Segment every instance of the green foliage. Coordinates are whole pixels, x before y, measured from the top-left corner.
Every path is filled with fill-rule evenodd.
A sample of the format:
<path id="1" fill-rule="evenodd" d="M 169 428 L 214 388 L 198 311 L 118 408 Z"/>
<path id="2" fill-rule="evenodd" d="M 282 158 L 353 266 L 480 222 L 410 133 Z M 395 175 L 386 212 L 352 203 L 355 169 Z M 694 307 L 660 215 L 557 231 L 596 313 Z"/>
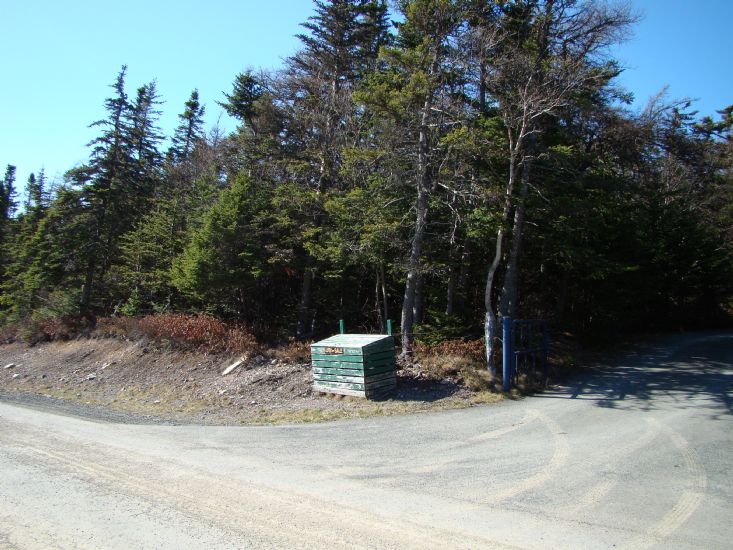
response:
<path id="1" fill-rule="evenodd" d="M 267 223 L 269 190 L 266 185 L 252 183 L 245 175 L 239 175 L 232 183 L 231 187 L 223 191 L 217 202 L 205 215 L 202 226 L 193 232 L 190 242 L 173 264 L 172 283 L 183 293 L 195 299 L 211 303 L 222 312 L 234 312 L 241 315 L 249 314 L 248 307 L 257 301 L 257 291 L 269 270 L 267 246 L 268 242 L 264 238 L 263 225 Z"/>
<path id="2" fill-rule="evenodd" d="M 496 273 L 497 289 L 506 275 L 514 218 L 521 204 L 526 214 L 518 264 L 518 311 L 520 316 L 549 318 L 556 326 L 589 335 L 724 321 L 721 306 L 733 301 L 733 106 L 721 110 L 718 117 L 697 120 L 688 102 L 666 103 L 660 97 L 640 114 L 623 110 L 629 95 L 612 84 L 619 66 L 595 53 L 613 38 L 613 20 L 588 28 L 598 15 L 617 15 L 623 28 L 624 10 L 603 4 L 575 19 L 580 34 L 557 23 L 559 4 L 433 0 L 401 0 L 393 4 L 400 14 L 391 35 L 386 2 L 380 0 L 319 0 L 299 39 L 301 48 L 279 72 L 239 72 L 221 105 L 243 124 L 230 136 L 204 132 L 204 108 L 196 89 L 185 104 L 168 156 L 161 155 L 160 101 L 154 80 L 127 97 L 124 66 L 112 84 L 87 163 L 69 170 L 62 185 L 50 191 L 42 171 L 28 179 L 23 207 L 16 209 L 15 168 L 9 164 L 0 185 L 0 323 L 22 323 L 30 339 L 51 338 L 88 327 L 77 312 L 124 315 L 113 322 L 135 324 L 144 335 L 212 346 L 212 338 L 239 338 L 243 350 L 250 343 L 240 322 L 267 337 L 331 332 L 342 317 L 358 331 L 377 331 L 401 309 L 408 270 L 420 284 L 413 309 L 419 352 L 428 348 L 438 371 L 486 383 L 472 365 L 483 361 L 483 344 L 459 339 L 481 334 L 486 277 L 500 228 L 505 231 L 504 253 Z M 531 123 L 532 152 L 527 158 L 527 142 L 513 151 L 523 121 Z M 411 258 L 420 207 L 425 217 L 418 261 Z M 556 88 L 569 74 L 583 79 L 583 85 Z M 233 322 L 180 314 L 175 311 L 217 314 Z M 585 53 L 577 41 L 601 31 Z M 527 197 L 518 191 L 526 175 Z M 507 190 L 511 166 L 515 188 Z M 130 318 L 155 312 L 161 317 Z M 546 24 L 552 31 L 543 44 Z"/>

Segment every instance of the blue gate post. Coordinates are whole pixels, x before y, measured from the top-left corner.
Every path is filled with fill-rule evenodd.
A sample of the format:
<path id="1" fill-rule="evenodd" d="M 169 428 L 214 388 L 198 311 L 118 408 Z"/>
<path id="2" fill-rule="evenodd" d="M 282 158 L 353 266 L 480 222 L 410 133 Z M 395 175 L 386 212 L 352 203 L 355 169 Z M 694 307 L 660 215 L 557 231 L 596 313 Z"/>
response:
<path id="1" fill-rule="evenodd" d="M 345 334 L 345 323 L 343 319 L 339 321 L 340 334 Z"/>
<path id="2" fill-rule="evenodd" d="M 512 356 L 513 358 L 511 327 L 512 329 L 512 319 L 506 316 L 502 318 L 503 336 L 503 387 L 504 391 L 509 391 L 512 371 Z"/>
<path id="3" fill-rule="evenodd" d="M 543 384 L 546 388 L 549 374 L 548 358 L 549 352 L 549 336 L 548 329 L 546 323 L 543 326 Z"/>

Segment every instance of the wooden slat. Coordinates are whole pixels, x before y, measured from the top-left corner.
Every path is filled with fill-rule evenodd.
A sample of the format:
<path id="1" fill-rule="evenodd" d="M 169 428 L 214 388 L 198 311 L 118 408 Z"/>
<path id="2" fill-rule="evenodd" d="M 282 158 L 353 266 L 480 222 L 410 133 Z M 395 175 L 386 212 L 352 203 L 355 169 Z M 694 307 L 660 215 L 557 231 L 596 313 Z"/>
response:
<path id="1" fill-rule="evenodd" d="M 321 387 L 339 389 L 344 389 L 360 391 L 364 392 L 364 384 L 362 383 L 335 382 L 331 381 L 318 381 L 314 383 L 314 387 Z"/>
<path id="2" fill-rule="evenodd" d="M 392 337 L 374 342 L 369 344 L 363 348 L 363 355 L 369 355 L 380 352 L 385 351 L 392 351 L 394 354 L 394 341 Z"/>
<path id="3" fill-rule="evenodd" d="M 360 355 L 328 355 L 312 352 L 312 360 L 329 361 L 335 361 L 355 363 L 363 363 L 363 357 Z"/>
<path id="4" fill-rule="evenodd" d="M 362 390 L 356 390 L 340 387 L 335 387 L 316 385 L 314 384 L 313 389 L 320 392 L 327 393 L 360 397 L 371 398 L 381 397 L 392 391 L 396 386 L 395 384 L 382 386 L 377 388 L 370 388 L 366 391 Z"/>
<path id="5" fill-rule="evenodd" d="M 312 362 L 312 368 L 323 368 L 344 369 L 360 371 L 364 371 L 364 365 L 360 362 L 336 361 L 327 361 L 319 359 L 313 359 Z"/>
<path id="6" fill-rule="evenodd" d="M 367 384 L 367 390 L 370 390 L 388 386 L 396 386 L 396 380 L 395 376 L 390 378 L 385 378 L 381 380 L 375 381 Z"/>
<path id="7" fill-rule="evenodd" d="M 370 376 L 385 373 L 394 373 L 395 369 L 389 366 L 385 366 L 377 368 L 371 368 L 362 370 L 356 369 L 350 369 L 326 367 L 320 367 L 314 366 L 312 370 L 313 374 L 334 374 L 356 376 Z"/>
<path id="8" fill-rule="evenodd" d="M 370 369 L 386 367 L 395 368 L 395 362 L 393 357 L 387 357 L 374 361 L 368 361 L 364 363 L 348 361 L 329 361 L 321 359 L 316 359 L 312 360 L 312 366 L 315 367 L 338 368 L 362 370 L 363 369 Z"/>
<path id="9" fill-rule="evenodd" d="M 314 381 L 327 381 L 351 383 L 366 384 L 368 388 L 370 386 L 386 380 L 395 380 L 395 373 L 387 372 L 364 377 L 365 376 L 354 376 L 325 373 L 314 373 L 313 377 Z"/>
<path id="10" fill-rule="evenodd" d="M 352 356 L 356 356 L 360 357 L 363 355 L 362 348 L 358 348 L 338 347 L 343 351 L 340 353 L 327 353 L 327 350 L 336 348 L 333 346 L 321 346 L 311 345 L 311 353 L 314 354 L 323 355 L 333 357 Z"/>
<path id="11" fill-rule="evenodd" d="M 314 390 L 321 392 L 335 394 L 352 396 L 363 397 L 367 397 L 366 391 L 352 390 L 342 388 L 338 388 L 322 387 L 314 385 Z"/>
<path id="12" fill-rule="evenodd" d="M 376 352 L 378 353 L 372 353 L 364 357 L 364 362 L 369 364 L 378 362 L 387 359 L 394 361 L 394 351 L 392 348 L 391 350 Z"/>

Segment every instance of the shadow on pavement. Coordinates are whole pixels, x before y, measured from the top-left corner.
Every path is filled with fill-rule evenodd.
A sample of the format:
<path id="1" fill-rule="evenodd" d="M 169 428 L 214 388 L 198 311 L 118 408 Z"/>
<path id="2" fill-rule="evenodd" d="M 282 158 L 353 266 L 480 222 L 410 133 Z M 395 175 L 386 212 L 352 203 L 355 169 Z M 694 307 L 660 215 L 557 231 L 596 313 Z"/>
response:
<path id="1" fill-rule="evenodd" d="M 566 385 L 552 388 L 534 397 L 595 400 L 598 406 L 608 408 L 651 410 L 662 408 L 703 408 L 716 417 L 733 414 L 733 333 L 682 334 L 674 337 L 664 337 L 654 344 L 625 351 L 610 361 L 594 365 L 586 372 L 570 380 Z"/>

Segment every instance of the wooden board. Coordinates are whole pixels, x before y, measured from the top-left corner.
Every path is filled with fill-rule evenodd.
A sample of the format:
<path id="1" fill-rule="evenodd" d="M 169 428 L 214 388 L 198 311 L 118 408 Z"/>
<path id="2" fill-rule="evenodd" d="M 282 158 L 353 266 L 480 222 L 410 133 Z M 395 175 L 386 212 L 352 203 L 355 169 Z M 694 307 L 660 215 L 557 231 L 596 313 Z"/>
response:
<path id="1" fill-rule="evenodd" d="M 340 382 L 361 384 L 368 388 L 379 382 L 386 380 L 394 380 L 396 375 L 392 372 L 386 372 L 384 373 L 377 374 L 370 376 L 355 376 L 334 374 L 314 373 L 314 382 Z"/>
<path id="2" fill-rule="evenodd" d="M 394 351 L 394 340 L 392 336 L 380 335 L 345 334 L 343 335 L 336 335 L 329 338 L 312 344 L 311 349 L 312 354 L 318 355 L 345 356 L 357 355 L 360 356 L 367 356 L 387 351 Z"/>
<path id="3" fill-rule="evenodd" d="M 369 361 L 364 363 L 345 361 L 329 361 L 318 359 L 313 360 L 312 363 L 313 368 L 323 368 L 346 369 L 364 371 L 385 368 L 395 369 L 395 361 L 393 357 L 386 358 L 383 358 L 378 361 Z"/>
<path id="4" fill-rule="evenodd" d="M 394 366 L 386 366 L 375 368 L 362 369 L 364 370 L 323 367 L 314 366 L 312 370 L 314 376 L 321 374 L 331 374 L 353 376 L 370 376 L 385 373 L 394 373 L 395 371 Z"/>
<path id="5" fill-rule="evenodd" d="M 338 355 L 330 355 L 321 353 L 317 350 L 313 350 L 311 355 L 313 361 L 335 361 L 355 363 L 373 363 L 389 358 L 394 359 L 394 350 L 381 351 L 367 356 L 357 355 L 348 355 L 344 354 Z"/>
<path id="6" fill-rule="evenodd" d="M 396 387 L 396 383 L 388 384 L 374 388 L 370 388 L 367 390 L 360 390 L 352 389 L 342 384 L 334 383 L 317 383 L 319 384 L 314 384 L 313 389 L 320 392 L 369 398 L 382 396 L 390 392 Z"/>

